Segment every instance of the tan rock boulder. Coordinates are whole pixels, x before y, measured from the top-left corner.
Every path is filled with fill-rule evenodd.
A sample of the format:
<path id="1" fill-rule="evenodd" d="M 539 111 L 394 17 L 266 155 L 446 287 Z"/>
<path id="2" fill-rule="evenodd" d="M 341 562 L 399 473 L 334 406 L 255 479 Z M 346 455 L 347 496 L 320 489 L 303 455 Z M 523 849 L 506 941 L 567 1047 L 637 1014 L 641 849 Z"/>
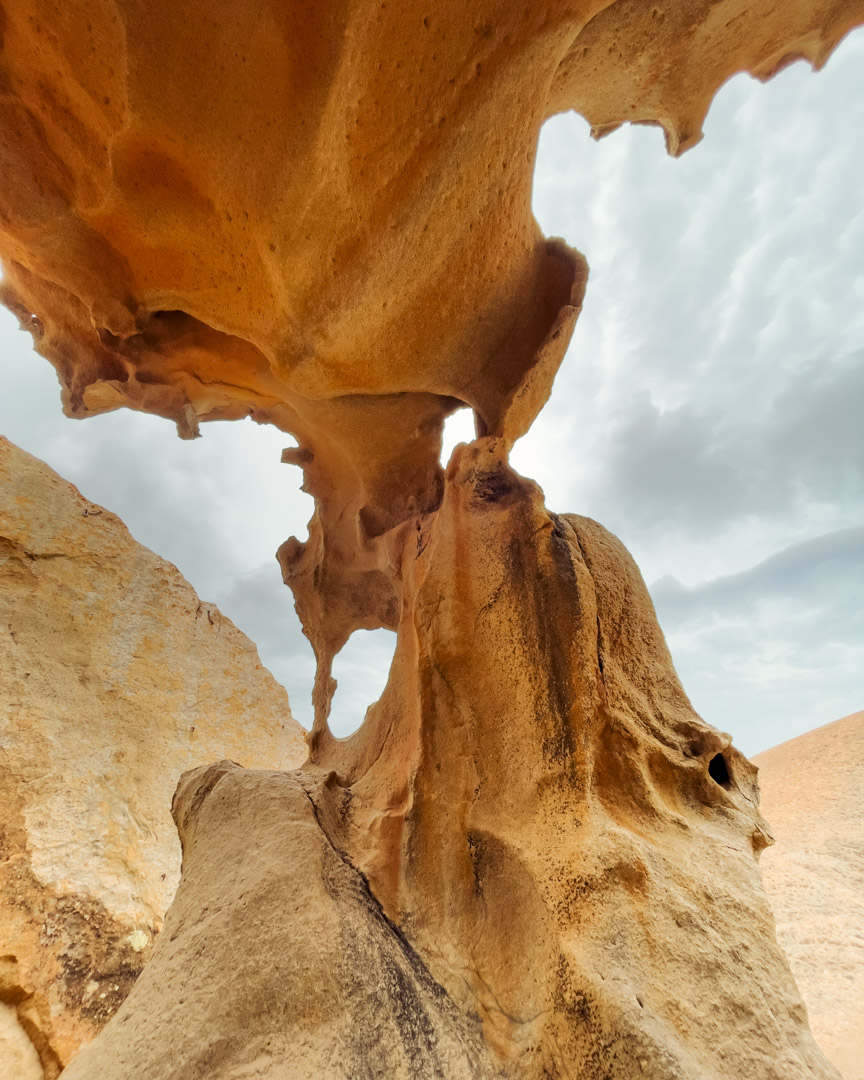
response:
<path id="1" fill-rule="evenodd" d="M 43 1080 L 44 1072 L 39 1056 L 27 1033 L 21 1024 L 15 1007 L 0 1001 L 0 1063 L 2 1063 L 1 1075 L 9 1080 Z"/>
<path id="2" fill-rule="evenodd" d="M 116 515 L 92 503 L 42 463 L 0 437 L 0 961 L 0 1002 L 14 1010 L 40 1055 L 46 1077 L 53 1077 L 79 1045 L 93 1037 L 127 994 L 149 952 L 179 879 L 180 849 L 168 808 L 179 776 L 185 769 L 226 756 L 245 764 L 281 768 L 299 765 L 306 756 L 302 731 L 291 716 L 286 692 L 261 665 L 254 645 L 211 605 L 201 601 L 175 568 L 136 542 Z"/>
<path id="3" fill-rule="evenodd" d="M 806 1004 L 814 1036 L 847 1080 L 864 1080 L 864 710 L 807 733 L 756 756 L 764 811 L 777 842 L 761 860 L 764 884 L 776 916 L 778 939 L 786 952 Z"/>
<path id="4" fill-rule="evenodd" d="M 401 553 L 406 595 L 388 687 L 356 735 L 340 741 L 322 732 L 314 759 L 292 776 L 214 770 L 185 777 L 174 805 L 184 842 L 183 882 L 149 965 L 115 1018 L 69 1067 L 69 1080 L 289 1080 L 386 1076 L 471 1080 L 491 1074 L 516 1080 L 792 1080 L 838 1080 L 807 1029 L 805 1010 L 778 944 L 756 861 L 767 840 L 758 806 L 754 767 L 695 714 L 678 681 L 642 578 L 622 544 L 592 520 L 548 513 L 538 488 L 509 469 L 500 442 L 483 439 L 454 453 L 440 510 L 424 519 Z"/>
<path id="5" fill-rule="evenodd" d="M 329 841 L 316 820 L 316 809 L 305 789 L 305 775 L 243 770 L 227 762 L 184 775 L 173 804 L 183 845 L 183 878 L 153 957 L 135 987 L 134 1000 L 70 1066 L 64 1077 L 134 1078 L 138 1080 L 200 1080 L 221 1077 L 336 1078 L 385 1077 L 394 1080 L 445 1077 L 491 1080 L 497 1075 L 484 1045 L 478 1018 L 460 1013 L 401 933 L 389 923 L 361 875 Z"/>

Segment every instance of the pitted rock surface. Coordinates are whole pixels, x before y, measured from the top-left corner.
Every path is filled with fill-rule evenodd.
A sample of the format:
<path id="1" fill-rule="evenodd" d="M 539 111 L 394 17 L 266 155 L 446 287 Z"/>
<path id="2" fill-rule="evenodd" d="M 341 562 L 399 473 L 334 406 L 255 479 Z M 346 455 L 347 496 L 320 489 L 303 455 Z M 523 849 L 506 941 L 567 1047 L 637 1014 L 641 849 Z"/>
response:
<path id="1" fill-rule="evenodd" d="M 284 460 L 301 466 L 317 506 L 305 544 L 289 538 L 277 555 L 318 662 L 309 757 L 301 775 L 228 774 L 180 822 L 189 854 L 177 901 L 145 975 L 98 1039 L 69 1068 L 73 1080 L 182 1075 L 184 1080 L 383 1075 L 615 1080 L 826 1080 L 838 1076 L 814 1042 L 787 963 L 776 942 L 755 859 L 767 842 L 752 766 L 695 715 L 674 671 L 640 575 L 616 539 L 585 518 L 550 514 L 537 487 L 509 469 L 508 453 L 545 404 L 585 296 L 588 266 L 580 254 L 541 234 L 529 205 L 536 144 L 545 118 L 575 107 L 601 136 L 628 122 L 659 124 L 674 155 L 695 144 L 714 92 L 738 70 L 766 78 L 797 57 L 820 67 L 844 33 L 864 20 L 864 0 L 551 0 L 547 2 L 379 0 L 147 0 L 7 0 L 0 9 L 1 296 L 58 371 L 66 415 L 79 418 L 125 406 L 170 418 L 188 439 L 207 421 L 253 416 L 297 437 Z M 336 741 L 328 729 L 332 658 L 356 628 L 399 632 L 388 688 L 355 737 Z M 463 404 L 474 409 L 477 439 L 454 454 L 445 476 L 438 462 L 444 417 Z M 337 925 L 361 942 L 371 970 L 327 969 Z M 370 1011 L 349 1026 L 358 993 L 380 1002 L 383 1057 L 364 1040 Z M 230 790 L 245 830 L 242 844 L 221 802 Z M 260 809 L 278 789 L 284 831 Z M 324 869 L 335 857 L 343 868 L 332 892 Z M 132 697 L 129 730 L 148 731 Z M 161 714 L 170 725 L 182 703 L 174 699 Z M 261 900 L 249 905 L 232 872 Z"/>
<path id="2" fill-rule="evenodd" d="M 542 235 L 531 211 L 532 176 L 540 127 L 554 113 L 577 108 L 601 135 L 628 121 L 660 125 L 673 154 L 696 144 L 713 95 L 738 70 L 766 78 L 796 57 L 820 66 L 846 32 L 864 19 L 863 0 L 690 0 L 651 4 L 638 0 L 547 0 L 543 2 L 382 0 L 210 0 L 72 0 L 58 7 L 41 0 L 16 0 L 3 4 L 0 95 L 2 297 L 58 371 L 66 414 L 82 417 L 126 406 L 174 419 L 182 436 L 194 437 L 204 421 L 252 416 L 297 436 L 307 486 L 318 502 L 307 543 L 288 542 L 280 559 L 322 668 L 316 699 L 321 729 L 330 703 L 330 660 L 356 628 L 396 627 L 402 589 L 392 535 L 439 505 L 443 489 L 438 459 L 442 419 L 463 403 L 475 410 L 478 434 L 515 439 L 527 429 L 546 399 L 581 305 L 588 271 L 581 255 Z"/>
<path id="3" fill-rule="evenodd" d="M 0 1001 L 16 1008 L 33 1036 L 50 1080 L 78 1047 L 97 1033 L 127 994 L 151 949 L 179 880 L 180 852 L 169 803 L 181 772 L 226 754 L 245 764 L 285 768 L 300 765 L 307 755 L 301 727 L 292 719 L 286 692 L 261 664 L 254 646 L 215 606 L 202 601 L 174 567 L 136 542 L 116 516 L 90 501 L 41 462 L 0 437 L 0 935 Z"/>

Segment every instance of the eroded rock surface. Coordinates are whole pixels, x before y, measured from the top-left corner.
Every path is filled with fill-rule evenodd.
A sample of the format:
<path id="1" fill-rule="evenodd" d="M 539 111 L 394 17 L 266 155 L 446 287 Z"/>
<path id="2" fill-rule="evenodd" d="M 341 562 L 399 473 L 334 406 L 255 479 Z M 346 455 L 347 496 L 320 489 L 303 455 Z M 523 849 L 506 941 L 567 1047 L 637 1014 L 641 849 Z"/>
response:
<path id="1" fill-rule="evenodd" d="M 286 693 L 262 666 L 253 644 L 211 605 L 201 601 L 175 568 L 136 542 L 116 516 L 91 502 L 41 462 L 0 437 L 0 932 L 0 1002 L 14 1009 L 40 1055 L 49 1080 L 81 1044 L 93 1037 L 127 994 L 151 950 L 179 877 L 180 850 L 168 807 L 181 772 L 222 755 L 246 764 L 282 768 L 297 766 L 306 756 L 302 731 L 291 716 Z"/>
<path id="2" fill-rule="evenodd" d="M 864 712 L 858 712 L 756 755 L 763 806 L 777 842 L 762 861 L 763 880 L 777 919 L 777 936 L 787 954 L 808 1009 L 810 1023 L 816 1039 L 847 1080 L 864 1080 L 864 796 Z"/>
<path id="3" fill-rule="evenodd" d="M 600 135 L 627 121 L 661 124 L 673 154 L 694 144 L 715 90 L 739 69 L 764 78 L 799 56 L 819 66 L 848 29 L 864 20 L 864 0 L 681 0 L 673 5 L 624 0 L 422 2 L 78 1 L 9 0 L 2 14 L 0 244 L 6 272 L 2 295 L 59 373 L 65 412 L 77 418 L 125 406 L 173 418 L 182 437 L 195 437 L 202 421 L 253 416 L 298 438 L 284 460 L 301 465 L 317 506 L 307 542 L 285 541 L 278 558 L 319 663 L 309 761 L 301 778 L 224 776 L 183 826 L 201 816 L 176 912 L 177 938 L 159 938 L 151 968 L 118 1017 L 69 1070 L 77 1080 L 164 1074 L 177 1054 L 189 1080 L 310 1075 L 376 1075 L 375 1050 L 336 1050 L 357 993 L 370 993 L 396 1016 L 401 995 L 359 972 L 322 973 L 321 948 L 309 935 L 351 925 L 417 1004 L 416 1026 L 388 1020 L 386 1074 L 482 1076 L 487 1065 L 511 1078 L 835 1078 L 812 1039 L 787 964 L 777 946 L 754 859 L 765 842 L 751 767 L 694 714 L 677 681 L 640 577 L 618 543 L 592 522 L 548 514 L 537 489 L 508 469 L 507 454 L 544 405 L 583 301 L 588 269 L 581 255 L 541 235 L 529 203 L 535 148 L 544 118 L 577 107 Z M 399 630 L 387 691 L 356 737 L 338 742 L 328 730 L 332 658 L 356 628 Z M 223 791 L 262 806 L 271 797 L 286 834 L 259 866 L 208 801 Z M 443 417 L 463 404 L 474 410 L 478 440 L 455 456 L 446 478 L 438 463 Z M 298 1002 L 300 976 L 335 990 L 292 1028 L 302 1047 L 286 1057 L 284 1002 Z M 230 908 L 213 912 L 214 879 L 235 865 L 267 901 L 250 908 L 228 882 Z M 266 963 L 236 986 L 229 933 Z M 333 896 L 320 891 L 328 844 L 347 867 Z M 436 1058 L 423 1032 L 448 1049 Z M 262 955 L 257 936 L 280 947 Z M 317 908 L 300 914 L 296 896 Z"/>
<path id="4" fill-rule="evenodd" d="M 38 1054 L 26 1031 L 22 1026 L 15 1007 L 0 1000 L 0 1062 L 2 1062 L 3 1075 L 12 1080 L 43 1080 L 44 1071 Z"/>
<path id="5" fill-rule="evenodd" d="M 423 521 L 401 555 L 406 593 L 389 684 L 358 733 L 346 740 L 321 739 L 318 761 L 289 776 L 214 770 L 187 777 L 175 803 L 185 846 L 183 883 L 150 965 L 116 1018 L 69 1069 L 69 1080 L 117 1080 L 131 1074 L 156 1080 L 386 1076 L 469 1078 L 494 1074 L 523 1080 L 575 1076 L 585 1080 L 838 1078 L 813 1040 L 761 886 L 756 857 L 768 841 L 758 808 L 754 767 L 696 716 L 678 682 L 643 581 L 622 544 L 592 520 L 548 513 L 538 487 L 509 470 L 500 441 L 486 438 L 454 453 L 440 510 Z M 367 1041 L 370 1017 L 358 1000 L 372 1000 L 386 1060 Z M 253 852 L 237 837 L 256 836 Z"/>
<path id="6" fill-rule="evenodd" d="M 173 805 L 183 846 L 183 878 L 156 950 L 128 1002 L 99 1040 L 77 1058 L 63 1076 L 163 1080 L 195 1080 L 206 1077 L 363 1077 L 413 1078 L 460 1077 L 492 1080 L 495 1074 L 476 1018 L 460 1013 L 405 939 L 387 920 L 360 874 L 336 851 L 320 828 L 301 773 L 254 772 L 226 762 L 184 775 Z"/>
<path id="7" fill-rule="evenodd" d="M 398 625 L 401 584 L 380 537 L 438 506 L 443 488 L 438 456 L 442 418 L 461 404 L 474 408 L 479 434 L 517 438 L 544 404 L 583 297 L 587 270 L 582 256 L 541 235 L 529 199 L 541 123 L 553 113 L 576 107 L 601 134 L 627 121 L 659 124 L 676 154 L 695 144 L 715 90 L 739 69 L 765 78 L 796 57 L 821 65 L 845 32 L 864 19 L 861 0 L 688 0 L 667 4 L 602 0 L 426 2 L 213 0 L 204 6 L 185 0 L 71 0 L 58 9 L 40 0 L 7 0 L 2 9 L 0 243 L 5 273 L 2 295 L 59 373 L 67 415 L 81 417 L 125 406 L 172 418 L 183 436 L 194 437 L 202 421 L 254 416 L 297 436 L 308 487 L 318 504 L 308 543 L 285 546 L 281 562 L 323 669 L 317 696 L 320 726 L 327 716 L 329 661 L 354 629 Z"/>

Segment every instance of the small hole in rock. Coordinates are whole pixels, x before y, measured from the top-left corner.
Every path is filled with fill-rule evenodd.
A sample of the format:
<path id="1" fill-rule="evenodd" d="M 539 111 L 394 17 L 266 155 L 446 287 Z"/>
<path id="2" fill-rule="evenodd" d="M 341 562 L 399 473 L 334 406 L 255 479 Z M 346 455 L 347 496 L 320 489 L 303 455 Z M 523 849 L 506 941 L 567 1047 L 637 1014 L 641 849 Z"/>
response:
<path id="1" fill-rule="evenodd" d="M 711 760 L 709 764 L 708 771 L 712 779 L 722 787 L 727 789 L 731 787 L 731 779 L 726 760 L 722 754 L 717 754 Z"/>
<path id="2" fill-rule="evenodd" d="M 463 407 L 445 418 L 442 436 L 442 447 L 440 460 L 443 467 L 447 467 L 454 448 L 460 443 L 471 443 L 476 437 L 474 414 L 473 409 Z"/>
<path id="3" fill-rule="evenodd" d="M 358 630 L 353 633 L 341 651 L 334 659 L 332 673 L 338 684 L 332 703 L 328 723 L 331 733 L 338 738 L 345 738 L 357 731 L 363 723 L 368 707 L 379 699 L 386 684 L 396 644 L 396 634 L 386 628 L 372 631 Z"/>

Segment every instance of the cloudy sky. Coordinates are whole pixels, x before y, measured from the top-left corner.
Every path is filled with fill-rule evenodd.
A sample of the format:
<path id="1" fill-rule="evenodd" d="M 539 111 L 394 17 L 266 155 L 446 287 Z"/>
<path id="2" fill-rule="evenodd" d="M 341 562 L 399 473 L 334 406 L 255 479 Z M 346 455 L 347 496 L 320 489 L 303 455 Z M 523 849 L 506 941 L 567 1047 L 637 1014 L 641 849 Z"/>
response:
<path id="1" fill-rule="evenodd" d="M 583 120 L 572 114 L 553 119 L 543 131 L 535 183 L 535 212 L 546 233 L 563 236 L 587 255 L 592 269 L 585 309 L 547 409 L 513 454 L 515 467 L 542 483 L 551 509 L 592 515 L 620 536 L 634 554 L 649 585 L 683 682 L 699 712 L 751 754 L 864 706 L 864 31 L 846 39 L 820 75 L 797 63 L 766 86 L 740 75 L 722 89 L 707 120 L 705 141 L 678 161 L 666 158 L 659 129 L 630 127 L 594 144 Z M 62 418 L 55 375 L 4 311 L 0 316 L 0 432 L 53 466 L 87 495 L 121 515 L 137 539 L 178 565 L 204 599 L 213 600 L 257 642 L 263 660 L 288 688 L 295 716 L 308 725 L 313 661 L 272 554 L 289 534 L 305 537 L 311 501 L 299 491 L 299 470 L 278 464 L 285 435 L 247 423 L 205 425 L 203 439 L 180 443 L 171 423 L 125 411 L 83 422 Z M 334 728 L 341 735 L 355 727 L 383 684 L 395 637 L 387 631 L 360 632 L 337 659 Z M 448 444 L 470 434 L 465 413 L 448 424 Z"/>

